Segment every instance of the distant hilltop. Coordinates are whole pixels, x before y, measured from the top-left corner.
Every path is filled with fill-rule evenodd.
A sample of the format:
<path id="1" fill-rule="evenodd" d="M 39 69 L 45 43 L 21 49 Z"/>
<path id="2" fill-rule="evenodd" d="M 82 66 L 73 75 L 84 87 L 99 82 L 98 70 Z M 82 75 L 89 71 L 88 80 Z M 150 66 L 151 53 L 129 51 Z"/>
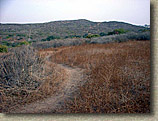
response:
<path id="1" fill-rule="evenodd" d="M 84 19 L 80 19 L 76 20 L 69 20 L 55 21 L 43 23 L 25 24 L 0 24 L 0 35 L 4 41 L 6 38 L 7 40 L 12 39 L 12 40 L 16 39 L 23 40 L 21 39 L 26 39 L 29 37 L 30 40 L 35 41 L 39 41 L 48 37 L 48 36 L 52 36 L 58 38 L 80 37 L 82 37 L 87 34 L 98 34 L 103 33 L 107 34 L 107 33 L 112 31 L 115 29 L 123 29 L 127 31 L 131 31 L 136 32 L 140 31 L 142 29 L 151 27 L 149 26 L 151 25 L 141 26 L 133 25 L 128 23 L 115 21 L 103 22 L 95 22 Z"/>

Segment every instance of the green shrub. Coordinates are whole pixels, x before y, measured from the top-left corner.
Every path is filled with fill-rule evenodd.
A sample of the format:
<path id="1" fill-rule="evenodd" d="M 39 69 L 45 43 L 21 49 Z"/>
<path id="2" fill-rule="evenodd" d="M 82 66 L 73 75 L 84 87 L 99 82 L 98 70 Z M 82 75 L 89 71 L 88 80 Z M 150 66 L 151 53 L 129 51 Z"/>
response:
<path id="1" fill-rule="evenodd" d="M 41 41 L 48 41 L 46 39 L 42 39 Z"/>
<path id="2" fill-rule="evenodd" d="M 19 46 L 19 43 L 12 43 L 11 47 L 15 47 Z"/>
<path id="3" fill-rule="evenodd" d="M 24 42 L 19 42 L 20 47 L 22 45 L 28 45 L 30 43 L 26 41 L 22 41 Z"/>
<path id="4" fill-rule="evenodd" d="M 56 36 L 49 36 L 45 39 L 40 40 L 43 41 L 50 41 L 56 39 L 60 39 L 60 37 Z"/>
<path id="5" fill-rule="evenodd" d="M 83 35 L 83 38 L 85 38 L 89 35 L 87 33 Z"/>
<path id="6" fill-rule="evenodd" d="M 103 32 L 102 32 L 98 35 L 102 36 L 106 36 L 107 35 Z"/>
<path id="7" fill-rule="evenodd" d="M 140 32 L 145 32 L 150 31 L 150 28 L 147 28 L 138 30 Z"/>
<path id="8" fill-rule="evenodd" d="M 123 34 L 127 32 L 127 31 L 121 28 L 119 29 L 115 29 L 114 32 L 119 34 Z"/>
<path id="9" fill-rule="evenodd" d="M 0 52 L 8 52 L 8 50 L 7 46 L 3 45 L 0 45 Z"/>
<path id="10" fill-rule="evenodd" d="M 4 42 L 3 40 L 2 45 L 9 47 L 18 47 L 22 45 L 27 45 L 31 43 L 31 42 L 24 41 L 20 42 L 16 42 L 12 43 L 5 41 Z"/>
<path id="11" fill-rule="evenodd" d="M 8 47 L 12 47 L 12 43 L 6 41 L 2 41 L 2 44 Z"/>
<path id="12" fill-rule="evenodd" d="M 63 37 L 66 39 L 67 38 L 81 38 L 81 36 L 79 35 L 71 35 Z M 57 37 L 57 39 L 58 39 L 58 38 Z"/>
<path id="13" fill-rule="evenodd" d="M 8 37 L 13 37 L 15 35 L 9 34 Z"/>
<path id="14" fill-rule="evenodd" d="M 30 44 L 30 43 L 26 41 L 24 41 L 20 42 L 11 43 L 12 45 L 10 46 L 14 47 L 18 47 L 22 45 L 26 45 Z"/>
<path id="15" fill-rule="evenodd" d="M 16 36 L 22 37 L 26 37 L 26 35 L 24 34 L 16 34 Z"/>
<path id="16" fill-rule="evenodd" d="M 120 29 L 116 29 L 111 32 L 108 32 L 108 35 L 119 34 L 123 34 L 127 32 L 129 32 L 121 28 Z"/>
<path id="17" fill-rule="evenodd" d="M 53 40 L 51 39 L 55 39 L 55 37 L 53 36 L 49 36 L 45 39 L 48 41 Z"/>
<path id="18" fill-rule="evenodd" d="M 90 39 L 94 37 L 100 37 L 100 35 L 96 34 L 89 34 L 89 36 L 88 34 L 86 38 L 90 38 Z"/>

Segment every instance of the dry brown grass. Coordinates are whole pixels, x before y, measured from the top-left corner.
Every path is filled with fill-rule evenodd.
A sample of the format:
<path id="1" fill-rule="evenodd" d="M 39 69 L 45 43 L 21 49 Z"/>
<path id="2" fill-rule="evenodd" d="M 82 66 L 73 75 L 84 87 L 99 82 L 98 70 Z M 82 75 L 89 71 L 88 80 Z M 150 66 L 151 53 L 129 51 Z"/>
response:
<path id="1" fill-rule="evenodd" d="M 52 56 L 52 61 L 56 63 L 63 63 L 70 66 L 83 68 L 87 70 L 87 74 L 89 77 L 89 79 L 85 85 L 81 87 L 79 91 L 80 95 L 76 97 L 72 100 L 65 100 L 65 106 L 57 110 L 57 112 L 74 113 L 145 113 L 150 112 L 150 98 L 149 100 L 150 94 L 150 41 L 131 41 L 123 43 L 115 43 L 103 45 L 99 44 L 84 45 L 78 46 L 68 47 L 70 48 L 64 47 L 58 50 L 59 52 Z M 66 111 L 61 110 L 66 107 Z"/>
<path id="2" fill-rule="evenodd" d="M 46 65 L 45 69 L 48 73 L 52 73 L 41 85 L 37 90 L 31 91 L 23 89 L 17 90 L 8 90 L 5 92 L 1 88 L 1 96 L 0 100 L 2 105 L 0 105 L 0 110 L 3 112 L 7 112 L 12 111 L 19 106 L 41 100 L 50 96 L 53 94 L 60 92 L 61 87 L 65 82 L 66 75 L 63 69 L 56 68 L 56 64 L 64 64 L 76 68 L 74 67 L 85 69 L 85 74 L 88 79 L 84 85 L 79 87 L 78 93 L 74 92 L 74 96 L 65 100 L 65 104 L 61 108 L 57 108 L 56 112 L 71 113 L 146 113 L 150 112 L 150 48 L 150 41 L 130 41 L 122 43 L 100 44 L 87 44 L 78 46 L 74 46 L 55 48 L 51 48 L 39 51 L 40 56 L 43 58 L 50 57 L 51 61 L 46 61 Z"/>

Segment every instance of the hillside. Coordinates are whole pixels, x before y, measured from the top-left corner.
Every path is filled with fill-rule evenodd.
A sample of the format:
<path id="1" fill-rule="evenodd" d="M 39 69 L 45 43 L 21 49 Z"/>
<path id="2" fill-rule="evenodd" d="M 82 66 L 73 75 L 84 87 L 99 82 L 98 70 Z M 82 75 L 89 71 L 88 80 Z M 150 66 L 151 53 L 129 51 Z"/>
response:
<path id="1" fill-rule="evenodd" d="M 83 37 L 84 35 L 89 33 L 94 34 L 99 34 L 102 32 L 106 34 L 109 32 L 114 30 L 115 29 L 123 28 L 125 30 L 130 31 L 137 32 L 145 27 L 133 25 L 128 23 L 114 21 L 106 22 L 93 22 L 88 20 L 82 19 L 78 19 L 80 20 L 72 20 L 58 21 L 54 21 L 46 23 L 30 24 L 0 24 L 0 37 L 1 37 L 0 41 L 5 40 L 9 41 L 13 41 L 18 40 L 16 41 L 28 40 L 28 38 L 32 41 L 39 41 L 46 38 L 50 36 L 54 36 L 56 38 L 64 38 L 79 37 Z"/>

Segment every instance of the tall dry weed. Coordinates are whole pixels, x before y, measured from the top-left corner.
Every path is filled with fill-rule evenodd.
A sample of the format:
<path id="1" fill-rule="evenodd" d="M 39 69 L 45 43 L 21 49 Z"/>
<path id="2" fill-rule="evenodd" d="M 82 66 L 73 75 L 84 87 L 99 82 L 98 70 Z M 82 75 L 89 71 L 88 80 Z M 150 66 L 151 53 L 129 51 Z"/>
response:
<path id="1" fill-rule="evenodd" d="M 66 64 L 70 66 L 83 68 L 87 70 L 87 74 L 89 78 L 87 82 L 84 86 L 81 86 L 79 91 L 80 95 L 76 97 L 72 100 L 65 100 L 65 107 L 66 111 L 60 109 L 56 110 L 57 112 L 74 113 L 145 113 L 150 112 L 150 41 L 129 41 L 131 42 L 118 43 L 114 43 L 103 45 L 98 44 L 88 45 L 84 45 L 71 47 L 60 52 L 55 54 L 51 59 L 56 63 L 62 63 Z"/>

